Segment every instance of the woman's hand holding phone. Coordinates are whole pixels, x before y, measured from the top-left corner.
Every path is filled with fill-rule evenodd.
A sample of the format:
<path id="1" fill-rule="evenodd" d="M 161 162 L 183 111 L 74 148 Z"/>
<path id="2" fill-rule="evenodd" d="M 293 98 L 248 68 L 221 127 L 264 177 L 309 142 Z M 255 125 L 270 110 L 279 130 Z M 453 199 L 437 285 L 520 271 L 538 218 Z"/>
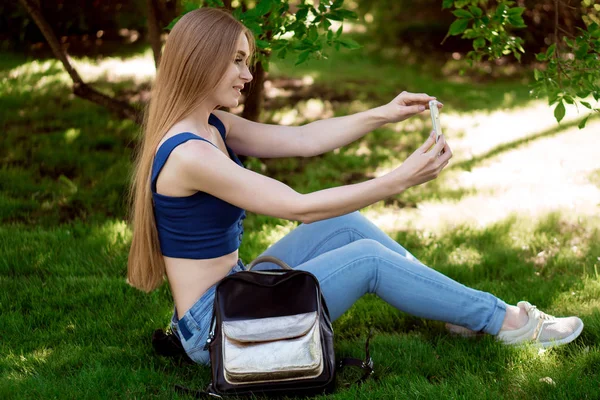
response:
<path id="1" fill-rule="evenodd" d="M 451 150 L 445 140 L 444 136 L 440 135 L 439 140 L 435 144 L 434 130 L 429 137 L 422 146 L 421 146 L 406 159 L 404 163 L 390 173 L 397 186 L 401 187 L 401 191 L 409 187 L 415 186 L 429 181 L 435 179 L 447 164 L 452 156 Z"/>
<path id="2" fill-rule="evenodd" d="M 385 116 L 386 122 L 392 123 L 399 122 L 422 112 L 428 108 L 431 101 L 436 99 L 435 98 L 424 93 L 412 93 L 404 91 L 398 95 L 389 103 L 382 107 L 385 111 Z M 442 103 L 437 102 L 437 107 L 442 108 Z"/>

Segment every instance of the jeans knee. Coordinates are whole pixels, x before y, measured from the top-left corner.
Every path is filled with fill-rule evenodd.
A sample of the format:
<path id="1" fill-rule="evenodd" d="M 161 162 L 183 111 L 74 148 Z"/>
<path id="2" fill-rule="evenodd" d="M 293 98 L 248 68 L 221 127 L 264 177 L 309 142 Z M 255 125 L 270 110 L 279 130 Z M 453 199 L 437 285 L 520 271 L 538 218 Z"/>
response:
<path id="1" fill-rule="evenodd" d="M 374 256 L 379 254 L 385 247 L 381 243 L 373 239 L 366 238 L 355 241 L 351 244 L 354 248 L 358 255 L 367 256 Z"/>
<path id="2" fill-rule="evenodd" d="M 365 219 L 365 218 L 359 211 L 355 211 L 338 217 L 343 223 L 351 227 L 356 227 L 357 224 L 361 221 Z"/>

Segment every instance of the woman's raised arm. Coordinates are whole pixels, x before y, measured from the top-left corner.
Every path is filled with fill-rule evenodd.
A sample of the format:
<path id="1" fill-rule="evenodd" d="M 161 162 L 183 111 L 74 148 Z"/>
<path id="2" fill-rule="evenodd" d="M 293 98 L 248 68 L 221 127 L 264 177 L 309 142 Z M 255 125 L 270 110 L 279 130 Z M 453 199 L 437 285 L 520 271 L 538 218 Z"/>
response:
<path id="1" fill-rule="evenodd" d="M 386 175 L 360 183 L 327 189 L 305 194 L 301 194 L 281 182 L 238 166 L 221 151 L 208 143 L 200 141 L 189 141 L 174 151 L 169 159 L 185 188 L 205 192 L 251 212 L 307 223 L 342 215 L 358 210 L 383 199 L 400 193 L 408 188 L 435 178 L 447 163 L 452 151 L 442 139 L 430 151 L 433 141 L 432 136 L 399 167 Z M 439 157 L 435 156 L 444 148 L 446 153 Z"/>

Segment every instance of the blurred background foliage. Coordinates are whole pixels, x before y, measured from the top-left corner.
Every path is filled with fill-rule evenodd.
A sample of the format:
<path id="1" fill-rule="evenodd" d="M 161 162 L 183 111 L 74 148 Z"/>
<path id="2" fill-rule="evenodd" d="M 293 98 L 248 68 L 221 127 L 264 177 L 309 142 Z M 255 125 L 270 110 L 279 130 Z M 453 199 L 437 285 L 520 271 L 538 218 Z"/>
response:
<path id="1" fill-rule="evenodd" d="M 442 10 L 442 0 L 361 0 L 344 2 L 344 7 L 356 12 L 366 28 L 368 36 L 376 43 L 387 46 L 407 46 L 418 49 L 426 56 L 444 58 L 456 52 L 466 52 L 472 49 L 472 43 L 452 36 L 442 45 L 442 41 L 452 23 L 456 18 L 449 9 Z M 147 33 L 147 0 L 104 0 L 74 1 L 58 0 L 39 2 L 42 11 L 56 33 L 71 53 L 97 51 L 110 46 L 110 42 L 128 41 L 132 42 L 145 41 Z M 0 41 L 2 48 L 34 55 L 43 54 L 47 49 L 43 36 L 23 7 L 15 2 L 3 2 L 0 6 Z M 525 7 L 523 16 L 527 29 L 519 34 L 525 39 L 523 62 L 530 63 L 535 61 L 535 54 L 545 49 L 553 42 L 554 28 L 554 0 L 518 0 L 514 6 Z M 598 22 L 599 5 L 594 9 L 592 0 L 588 7 L 579 6 L 578 2 L 572 2 L 574 6 L 562 6 L 559 11 L 559 23 L 565 34 L 577 35 L 577 28 L 585 28 L 584 16 Z M 162 0 L 164 10 L 171 15 L 161 16 L 161 20 L 169 20 L 175 17 L 180 5 L 178 0 Z"/>

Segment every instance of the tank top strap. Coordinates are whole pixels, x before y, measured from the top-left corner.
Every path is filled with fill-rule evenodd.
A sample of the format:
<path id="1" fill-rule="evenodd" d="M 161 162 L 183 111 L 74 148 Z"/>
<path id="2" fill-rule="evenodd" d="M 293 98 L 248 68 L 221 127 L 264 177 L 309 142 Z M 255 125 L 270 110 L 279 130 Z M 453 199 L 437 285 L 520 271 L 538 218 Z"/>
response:
<path id="1" fill-rule="evenodd" d="M 224 125 L 220 119 L 213 114 L 211 113 L 209 116 L 209 121 L 208 119 L 209 124 L 215 126 L 221 135 L 224 142 L 225 142 L 226 134 L 226 130 Z"/>
<path id="2" fill-rule="evenodd" d="M 190 140 L 202 140 L 209 143 L 218 149 L 218 147 L 208 140 L 192 133 L 188 132 L 184 132 L 175 135 L 165 141 L 159 148 L 155 156 L 152 167 L 151 182 L 151 188 L 152 192 L 156 192 L 156 181 L 159 174 L 171 153 L 177 146 Z"/>

